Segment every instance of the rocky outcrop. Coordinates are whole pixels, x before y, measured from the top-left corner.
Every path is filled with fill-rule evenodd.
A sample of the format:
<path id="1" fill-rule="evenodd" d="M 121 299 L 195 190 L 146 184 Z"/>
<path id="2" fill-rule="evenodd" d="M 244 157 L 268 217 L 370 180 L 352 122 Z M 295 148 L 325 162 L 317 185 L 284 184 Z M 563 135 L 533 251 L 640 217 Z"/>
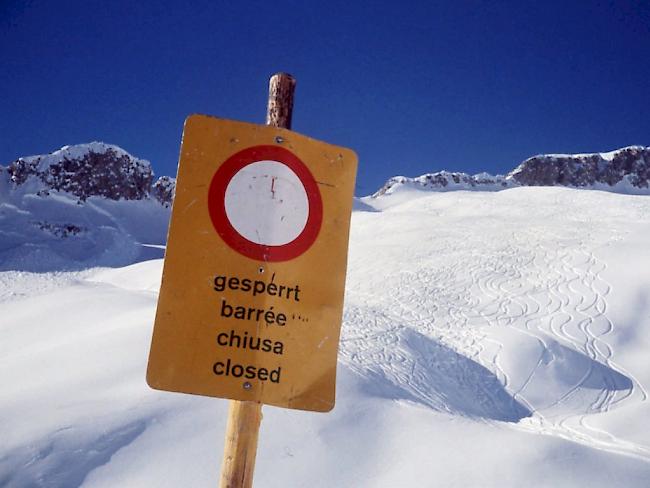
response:
<path id="1" fill-rule="evenodd" d="M 632 146 L 608 153 L 603 153 L 576 155 L 539 155 L 526 160 L 509 175 L 517 184 L 527 186 L 553 186 L 590 187 L 596 185 L 602 185 L 613 187 L 624 183 L 636 188 L 649 188 L 650 178 L 650 148 L 638 146 Z"/>
<path id="2" fill-rule="evenodd" d="M 161 176 L 152 186 L 151 191 L 151 195 L 166 207 L 170 207 L 175 195 L 175 188 L 176 180 L 168 176 Z"/>
<path id="3" fill-rule="evenodd" d="M 48 155 L 44 155 L 21 158 L 9 164 L 6 170 L 14 185 L 23 185 L 33 176 L 44 184 L 40 191 L 64 191 L 70 193 L 83 201 L 92 196 L 97 196 L 115 200 L 136 200 L 147 198 L 151 189 L 153 174 L 149 161 L 136 158 L 118 147 L 98 142 L 65 147 Z"/>
<path id="4" fill-rule="evenodd" d="M 440 171 L 442 172 L 431 173 L 425 174 L 415 178 L 410 178 L 402 176 L 397 176 L 388 180 L 380 190 L 376 192 L 373 196 L 379 196 L 392 193 L 396 189 L 404 186 L 433 191 L 471 190 L 494 191 L 504 189 L 513 185 L 502 175 L 493 176 L 486 173 L 482 173 L 475 175 L 470 175 L 466 173 Z"/>
<path id="5" fill-rule="evenodd" d="M 467 190 L 495 191 L 518 186 L 564 186 L 580 188 L 594 188 L 605 190 L 638 193 L 650 193 L 650 148 L 639 146 L 632 146 L 606 153 L 580 154 L 572 155 L 558 154 L 540 155 L 529 158 L 505 176 L 494 176 L 484 173 L 473 175 L 443 171 L 412 178 L 399 176 L 389 179 L 380 190 L 375 193 L 374 197 L 392 193 L 401 188 L 413 188 L 434 191 Z"/>

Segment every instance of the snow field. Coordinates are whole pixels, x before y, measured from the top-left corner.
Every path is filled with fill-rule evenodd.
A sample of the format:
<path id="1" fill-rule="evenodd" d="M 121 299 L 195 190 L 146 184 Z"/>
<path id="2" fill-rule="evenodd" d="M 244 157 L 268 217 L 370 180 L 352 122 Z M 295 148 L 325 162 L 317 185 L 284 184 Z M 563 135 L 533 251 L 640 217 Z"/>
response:
<path id="1" fill-rule="evenodd" d="M 265 407 L 255 477 L 255 487 L 548 486 L 648 486 L 650 478 L 650 433 L 647 389 L 650 384 L 650 251 L 650 202 L 648 198 L 556 188 L 518 188 L 495 193 L 467 192 L 427 193 L 408 190 L 356 202 L 353 218 L 336 406 L 330 415 Z M 7 271 L 0 273 L 0 487 L 217 486 L 227 401 L 153 391 L 146 386 L 144 378 L 162 261 L 154 259 L 119 268 L 99 268 L 70 273 Z"/>

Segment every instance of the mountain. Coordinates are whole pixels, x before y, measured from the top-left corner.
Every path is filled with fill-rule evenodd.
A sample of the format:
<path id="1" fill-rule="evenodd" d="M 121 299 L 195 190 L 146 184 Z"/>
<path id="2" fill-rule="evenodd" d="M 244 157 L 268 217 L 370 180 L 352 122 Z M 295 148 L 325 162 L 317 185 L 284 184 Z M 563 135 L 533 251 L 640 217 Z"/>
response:
<path id="1" fill-rule="evenodd" d="M 99 142 L 62 147 L 50 154 L 22 157 L 0 168 L 0 270 L 16 269 L 38 271 L 61 269 L 81 269 L 91 266 L 120 266 L 148 257 L 161 256 L 175 188 L 175 179 L 165 175 L 156 179 L 150 163 L 116 146 Z M 371 209 L 383 207 L 377 197 L 418 190 L 443 192 L 458 190 L 495 191 L 524 186 L 563 186 L 598 189 L 624 193 L 650 193 L 650 148 L 632 146 L 607 153 L 572 155 L 541 155 L 529 158 L 508 174 L 494 176 L 484 173 L 469 175 L 464 173 L 443 171 L 413 178 L 398 176 L 391 178 L 372 198 L 355 199 L 355 209 Z M 393 197 L 387 205 L 395 204 Z"/>
<path id="2" fill-rule="evenodd" d="M 99 142 L 67 146 L 50 154 L 19 158 L 0 170 L 0 270 L 44 271 L 58 269 L 81 269 L 91 266 L 115 266 L 128 264 L 145 257 L 154 257 L 162 255 L 175 185 L 174 178 L 162 177 L 155 181 L 151 165 L 148 161 L 134 157 L 119 147 Z"/>
<path id="3" fill-rule="evenodd" d="M 560 186 L 597 189 L 622 193 L 643 194 L 650 194 L 650 148 L 639 146 L 632 146 L 605 153 L 581 154 L 558 154 L 540 155 L 529 158 L 505 176 L 500 175 L 494 176 L 484 173 L 473 175 L 462 173 L 444 171 L 426 174 L 415 178 L 400 176 L 389 179 L 380 190 L 375 193 L 375 197 L 393 193 L 399 189 L 411 188 L 434 191 L 469 190 L 486 191 L 497 191 L 518 186 Z"/>
<path id="4" fill-rule="evenodd" d="M 39 181 L 42 187 L 38 191 L 45 193 L 51 190 L 70 193 L 83 201 L 92 196 L 103 197 L 112 200 L 140 200 L 153 197 L 165 205 L 170 205 L 173 192 L 162 190 L 161 187 L 169 187 L 173 180 L 166 176 L 153 183 L 154 174 L 149 161 L 137 158 L 117 146 L 98 142 L 63 147 L 49 154 L 19 158 L 8 165 L 4 170 L 11 183 L 17 186 L 27 183 L 30 179 Z"/>

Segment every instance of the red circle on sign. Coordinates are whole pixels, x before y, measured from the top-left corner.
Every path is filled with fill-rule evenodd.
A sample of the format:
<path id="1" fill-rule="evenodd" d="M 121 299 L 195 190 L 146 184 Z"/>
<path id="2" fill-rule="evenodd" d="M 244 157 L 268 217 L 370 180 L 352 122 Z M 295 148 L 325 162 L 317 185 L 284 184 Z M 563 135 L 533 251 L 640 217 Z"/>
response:
<path id="1" fill-rule="evenodd" d="M 318 236 L 322 222 L 323 214 L 322 200 L 318 186 L 313 176 L 305 164 L 294 154 L 285 148 L 269 145 L 260 145 L 247 148 L 233 155 L 224 162 L 215 173 L 211 182 L 208 195 L 208 209 L 213 226 L 222 239 L 233 249 L 243 255 L 259 261 L 278 262 L 290 260 L 299 256 L 309 249 Z M 249 165 L 262 161 L 273 161 L 283 164 L 293 171 L 303 185 L 308 200 L 308 215 L 306 223 L 300 234 L 290 242 L 282 245 L 266 245 L 253 242 L 241 235 L 233 226 L 226 212 L 225 200 L 227 187 L 234 176 L 243 168 Z"/>

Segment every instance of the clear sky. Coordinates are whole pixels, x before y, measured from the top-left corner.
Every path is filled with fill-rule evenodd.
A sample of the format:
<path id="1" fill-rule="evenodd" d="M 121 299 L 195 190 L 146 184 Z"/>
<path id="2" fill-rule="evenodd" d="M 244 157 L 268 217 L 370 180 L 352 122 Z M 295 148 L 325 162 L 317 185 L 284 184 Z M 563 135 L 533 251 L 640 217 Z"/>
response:
<path id="1" fill-rule="evenodd" d="M 321 140 L 354 148 L 361 158 L 356 194 L 369 194 L 395 174 L 414 176 L 437 170 L 507 172 L 524 159 L 538 153 L 605 151 L 632 144 L 650 145 L 650 1 L 515 1 L 511 2 L 435 1 L 294 1 L 0 0 L 0 165 L 21 156 L 50 152 L 64 145 L 98 140 L 116 144 L 137 156 L 151 160 L 157 174 L 175 175 L 183 119 L 192 112 L 264 124 L 268 78 L 276 71 L 286 71 L 298 78 L 293 129 Z"/>

